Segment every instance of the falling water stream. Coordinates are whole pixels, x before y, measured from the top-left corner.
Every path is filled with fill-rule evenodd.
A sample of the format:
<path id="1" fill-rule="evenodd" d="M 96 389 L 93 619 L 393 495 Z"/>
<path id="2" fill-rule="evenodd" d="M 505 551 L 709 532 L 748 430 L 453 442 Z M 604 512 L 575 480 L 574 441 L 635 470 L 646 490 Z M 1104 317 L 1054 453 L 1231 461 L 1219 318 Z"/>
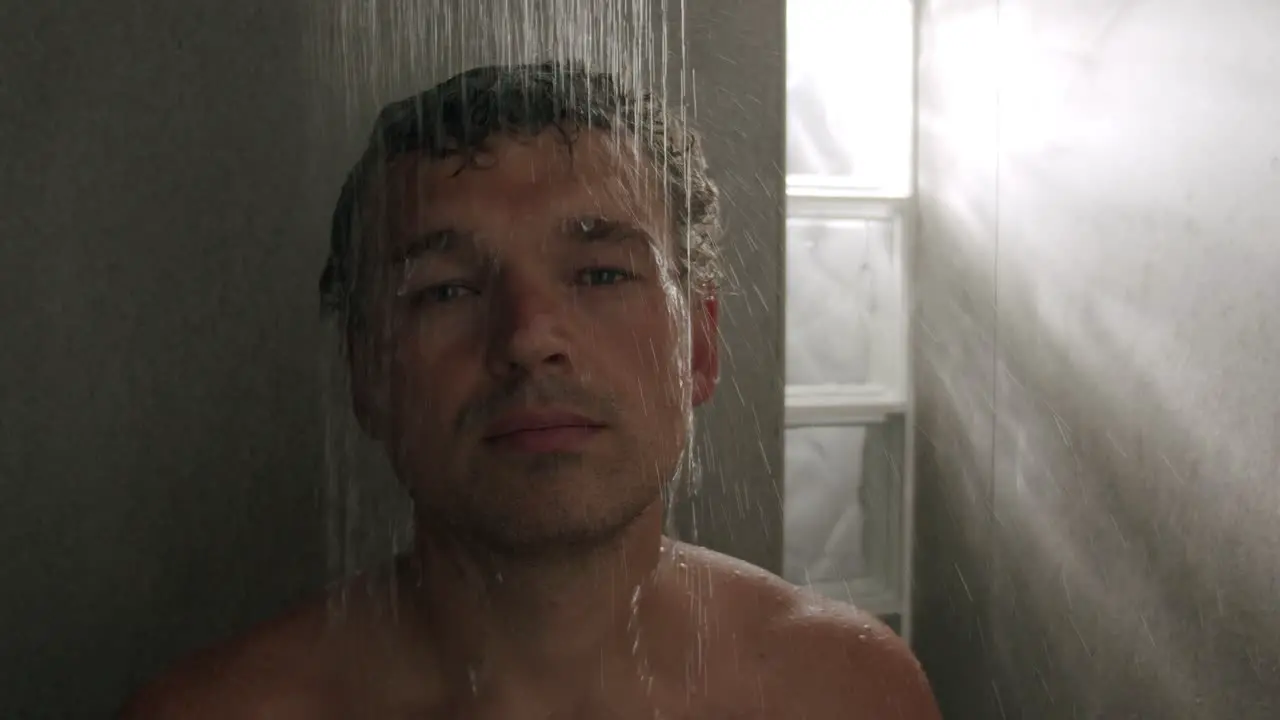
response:
<path id="1" fill-rule="evenodd" d="M 317 134 L 335 132 L 335 138 L 364 137 L 378 106 L 416 94 L 457 73 L 478 65 L 515 65 L 533 62 L 583 63 L 588 70 L 609 73 L 625 94 L 635 97 L 652 92 L 683 126 L 697 126 L 697 104 L 686 49 L 685 0 L 594 0 L 496 0 L 447 2 L 443 0 L 343 0 L 328 3 L 319 14 L 315 63 L 324 68 L 329 98 L 341 98 L 341 108 L 326 106 L 316 116 L 329 121 L 337 108 L 343 123 L 319 122 Z M 351 416 L 349 367 L 342 352 L 342 328 L 337 324 L 332 351 L 321 359 L 326 429 L 326 481 L 323 493 L 327 527 L 329 577 L 337 585 L 407 549 L 414 533 L 412 507 L 390 471 L 380 449 L 365 439 Z M 666 536 L 698 542 L 697 515 L 685 512 L 686 522 L 679 522 L 680 506 L 697 496 L 702 480 L 700 443 L 692 407 L 687 407 L 690 418 L 682 463 L 664 490 Z M 679 362 L 686 363 L 693 341 L 689 313 L 695 294 L 691 275 L 682 281 L 668 280 L 666 291 L 671 316 L 683 327 Z M 632 596 L 632 619 L 628 626 L 640 682 L 652 692 L 645 628 L 637 619 L 641 589 Z M 699 617 L 687 661 L 686 680 L 692 687 L 702 675 L 706 612 L 696 600 L 690 611 Z M 472 690 L 479 694 L 486 681 L 483 659 L 467 668 Z M 654 160 L 637 148 L 634 173 L 651 170 Z M 692 265 L 691 243 L 686 236 L 684 266 Z M 657 170 L 667 178 L 669 157 L 661 157 Z M 725 299 L 735 294 L 733 286 L 723 283 L 719 292 Z M 341 615 L 346 603 L 337 596 L 333 610 Z M 687 404 L 692 390 L 687 386 L 680 391 Z M 687 211 L 692 200 L 688 189 L 683 202 Z M 664 271 L 664 277 L 677 278 L 675 271 Z M 628 130 L 615 125 L 615 135 Z"/>
<path id="2" fill-rule="evenodd" d="M 685 123 L 697 124 L 697 110 L 685 45 L 684 0 L 484 0 L 476 2 L 465 0 L 330 0 L 317 14 L 315 61 L 332 96 L 341 98 L 342 123 L 331 123 L 333 104 L 317 109 L 317 132 L 323 139 L 350 145 L 351 138 L 365 138 L 378 108 L 389 101 L 416 94 L 461 71 L 479 65 L 513 65 L 551 60 L 584 62 L 590 70 L 610 73 L 629 95 L 652 92 Z M 407 498 L 394 482 L 379 450 L 364 440 L 351 415 L 346 361 L 342 358 L 340 338 L 335 334 L 333 350 L 321 358 L 326 424 L 327 481 L 324 490 L 328 529 L 330 575 L 335 579 L 346 577 L 403 548 L 413 535 Z M 692 540 L 696 535 L 696 519 L 683 531 L 677 524 L 675 502 L 697 491 L 700 480 L 698 442 L 693 436 L 673 492 L 668 493 L 667 534 Z M 673 310 L 679 315 L 691 289 L 671 287 Z M 637 154 L 637 164 L 651 162 Z"/>

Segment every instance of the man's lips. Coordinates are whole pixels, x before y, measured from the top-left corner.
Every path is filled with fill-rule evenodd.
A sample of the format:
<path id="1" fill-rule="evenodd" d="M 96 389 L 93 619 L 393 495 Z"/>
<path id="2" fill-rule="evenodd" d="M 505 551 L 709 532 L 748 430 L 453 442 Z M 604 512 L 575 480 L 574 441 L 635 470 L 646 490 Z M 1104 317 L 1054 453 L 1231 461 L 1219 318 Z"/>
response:
<path id="1" fill-rule="evenodd" d="M 524 443 L 541 439 L 547 441 L 562 440 L 588 436 L 605 427 L 604 423 L 589 417 L 571 411 L 549 410 L 525 410 L 505 414 L 485 429 L 484 439 L 489 442 L 520 441 Z"/>

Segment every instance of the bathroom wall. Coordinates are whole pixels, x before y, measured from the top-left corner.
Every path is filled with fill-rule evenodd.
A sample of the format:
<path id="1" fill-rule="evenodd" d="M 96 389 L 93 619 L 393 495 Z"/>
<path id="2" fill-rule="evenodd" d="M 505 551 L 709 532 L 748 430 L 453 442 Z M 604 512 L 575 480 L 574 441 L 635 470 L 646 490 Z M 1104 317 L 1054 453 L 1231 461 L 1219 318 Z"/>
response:
<path id="1" fill-rule="evenodd" d="M 918 520 L 915 641 L 948 718 L 1272 718 L 1280 714 L 1280 376 L 1275 369 L 1280 356 L 1280 203 L 1280 95 L 1273 80 L 1280 75 L 1280 6 L 1268 0 L 1173 0 L 1157 3 L 1062 0 L 928 0 L 921 5 L 919 178 L 921 234 L 915 254 Z"/>
<path id="2" fill-rule="evenodd" d="M 324 359 L 333 347 L 318 321 L 316 279 L 326 248 L 329 215 L 344 169 L 356 156 L 378 105 L 442 78 L 453 63 L 490 61 L 473 17 L 437 2 L 355 3 L 243 0 L 167 3 L 11 3 L 0 23 L 0 153 L 4 169 L 0 199 L 0 324 L 5 350 L 0 356 L 0 530 L 4 551 L 0 558 L 0 718 L 105 717 L 139 681 L 184 652 L 262 619 L 319 587 L 328 572 L 344 569 L 348 544 L 375 551 L 395 542 L 386 525 L 358 528 L 353 516 L 395 505 L 364 487 L 354 514 L 336 465 L 365 477 L 359 463 L 343 464 L 351 437 L 325 429 L 340 421 L 326 405 Z M 780 0 L 692 4 L 685 19 L 700 125 L 709 132 L 708 151 L 730 199 L 727 220 L 736 246 L 731 261 L 745 291 L 726 299 L 726 387 L 705 417 L 703 495 L 683 516 L 703 541 L 777 569 L 780 563 L 781 505 L 773 478 L 781 463 L 780 322 L 774 308 L 780 291 L 782 93 Z M 413 41 L 413 23 L 440 46 Z"/>
<path id="3" fill-rule="evenodd" d="M 319 412 L 316 279 L 326 227 L 323 207 L 333 179 L 314 176 L 304 159 L 317 151 L 304 132 L 308 92 L 301 2 L 137 3 L 9 3 L 0 26 L 0 153 L 4 166 L 0 204 L 0 327 L 5 351 L 0 354 L 0 538 L 0 638 L 0 718 L 107 717 L 131 685 L 175 655 L 273 612 L 318 583 L 324 566 L 322 419 Z"/>

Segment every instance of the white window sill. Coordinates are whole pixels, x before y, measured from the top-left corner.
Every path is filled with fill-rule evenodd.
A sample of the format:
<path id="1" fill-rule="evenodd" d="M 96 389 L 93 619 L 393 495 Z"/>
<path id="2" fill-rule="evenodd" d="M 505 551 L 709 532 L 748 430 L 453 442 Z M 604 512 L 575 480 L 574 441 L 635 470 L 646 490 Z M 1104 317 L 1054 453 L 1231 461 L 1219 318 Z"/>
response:
<path id="1" fill-rule="evenodd" d="M 801 217 L 809 219 L 862 219 L 893 220 L 900 217 L 910 202 L 910 197 L 873 188 L 835 184 L 829 179 L 791 176 L 787 180 L 787 213 L 789 217 Z"/>
<path id="2" fill-rule="evenodd" d="M 785 388 L 784 428 L 863 425 L 881 423 L 890 415 L 906 412 L 907 402 L 902 393 L 878 384 L 861 385 L 819 385 L 789 386 Z"/>

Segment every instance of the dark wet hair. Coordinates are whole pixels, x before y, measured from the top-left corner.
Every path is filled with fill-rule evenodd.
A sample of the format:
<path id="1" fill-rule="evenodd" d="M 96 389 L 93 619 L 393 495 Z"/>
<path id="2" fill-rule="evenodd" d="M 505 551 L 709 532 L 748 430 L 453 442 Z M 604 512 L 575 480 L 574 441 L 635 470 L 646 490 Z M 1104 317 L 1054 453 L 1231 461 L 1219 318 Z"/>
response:
<path id="1" fill-rule="evenodd" d="M 581 63 L 547 62 L 537 64 L 480 67 L 461 73 L 420 94 L 389 104 L 378 114 L 366 151 L 346 178 L 332 220 L 329 255 L 319 285 L 325 314 L 336 314 L 348 323 L 359 317 L 360 238 L 361 209 L 371 185 L 393 159 L 414 153 L 433 160 L 462 154 L 471 162 L 494 134 L 533 135 L 554 128 L 568 140 L 583 128 L 629 133 L 659 169 L 665 172 L 669 207 L 681 246 L 680 270 L 695 286 L 717 287 L 722 272 L 719 243 L 720 230 L 718 189 L 708 176 L 700 139 L 650 91 L 628 93 L 611 74 L 587 70 Z"/>

